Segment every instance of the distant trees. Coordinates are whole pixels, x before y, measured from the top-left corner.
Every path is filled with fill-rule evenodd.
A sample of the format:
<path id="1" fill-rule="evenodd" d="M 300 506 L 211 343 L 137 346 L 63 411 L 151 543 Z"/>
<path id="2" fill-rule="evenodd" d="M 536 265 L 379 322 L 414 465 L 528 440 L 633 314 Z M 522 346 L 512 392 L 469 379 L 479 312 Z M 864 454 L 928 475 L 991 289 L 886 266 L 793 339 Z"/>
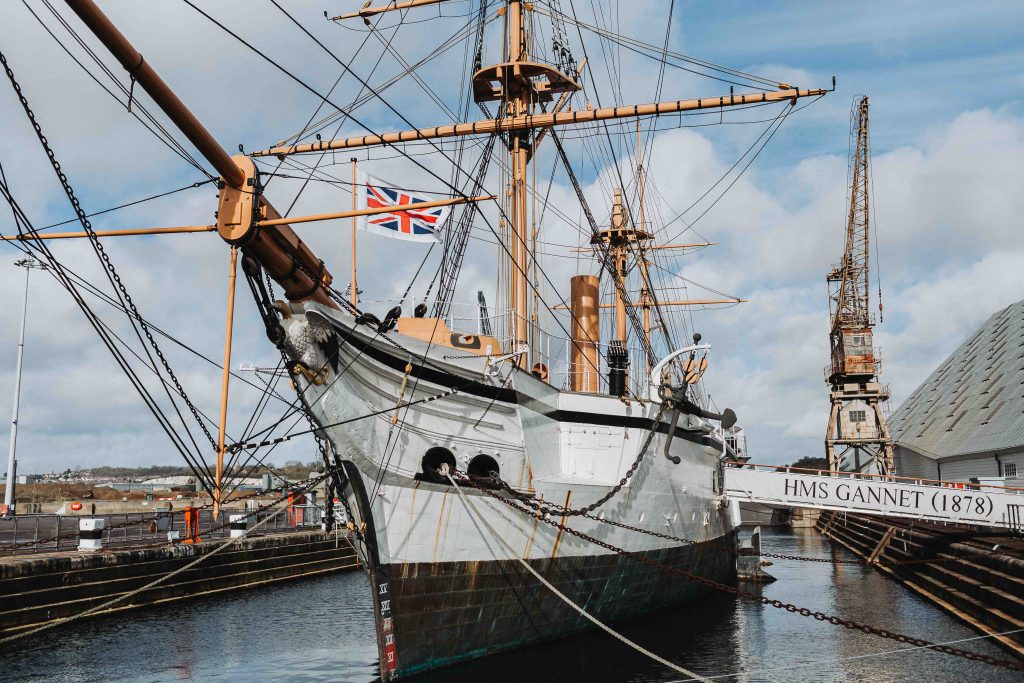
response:
<path id="1" fill-rule="evenodd" d="M 164 477 L 194 475 L 188 467 L 173 465 L 154 465 L 152 466 L 128 467 L 99 466 L 76 470 L 69 469 L 57 476 L 69 480 L 83 478 L 117 481 L 142 480 Z M 224 472 L 226 477 L 238 477 L 242 476 L 257 477 L 267 474 L 282 476 L 290 480 L 305 480 L 311 471 L 316 471 L 322 467 L 322 463 L 315 461 L 304 463 L 299 460 L 290 460 L 281 465 L 236 466 Z"/>
<path id="2" fill-rule="evenodd" d="M 829 466 L 827 458 L 823 457 L 815 457 L 805 456 L 790 464 L 790 466 L 799 468 L 821 470 L 828 470 Z"/>

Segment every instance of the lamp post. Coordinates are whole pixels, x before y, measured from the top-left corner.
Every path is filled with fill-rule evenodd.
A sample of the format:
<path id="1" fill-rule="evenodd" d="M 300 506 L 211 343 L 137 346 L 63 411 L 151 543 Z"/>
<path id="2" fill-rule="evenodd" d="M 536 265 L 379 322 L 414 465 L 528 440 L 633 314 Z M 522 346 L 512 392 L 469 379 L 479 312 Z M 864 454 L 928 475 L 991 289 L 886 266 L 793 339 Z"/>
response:
<path id="1" fill-rule="evenodd" d="M 16 454 L 16 444 L 19 408 L 20 390 L 23 359 L 27 310 L 29 277 L 31 269 L 43 269 L 47 267 L 32 257 L 28 257 L 15 262 L 16 266 L 25 268 L 25 289 L 18 347 L 10 439 L 7 468 L 7 475 L 3 506 L 0 512 L 4 516 L 13 516 L 15 512 Z"/>

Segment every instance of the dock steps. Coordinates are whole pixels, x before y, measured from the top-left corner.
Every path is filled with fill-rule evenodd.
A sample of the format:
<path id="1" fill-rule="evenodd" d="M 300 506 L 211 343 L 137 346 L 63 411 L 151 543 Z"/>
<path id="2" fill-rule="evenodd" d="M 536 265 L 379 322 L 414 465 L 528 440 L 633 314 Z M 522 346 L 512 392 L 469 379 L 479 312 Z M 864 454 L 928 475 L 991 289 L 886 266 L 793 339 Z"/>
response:
<path id="1" fill-rule="evenodd" d="M 986 551 L 981 541 L 966 538 L 973 530 L 957 527 L 909 524 L 901 520 L 891 520 L 833 511 L 822 512 L 817 527 L 820 532 L 866 560 L 874 556 L 873 566 L 982 632 L 992 635 L 1003 645 L 1020 656 L 1024 656 L 1024 633 L 1001 636 L 997 634 L 1024 628 L 1024 550 L 1013 547 L 1007 552 Z"/>

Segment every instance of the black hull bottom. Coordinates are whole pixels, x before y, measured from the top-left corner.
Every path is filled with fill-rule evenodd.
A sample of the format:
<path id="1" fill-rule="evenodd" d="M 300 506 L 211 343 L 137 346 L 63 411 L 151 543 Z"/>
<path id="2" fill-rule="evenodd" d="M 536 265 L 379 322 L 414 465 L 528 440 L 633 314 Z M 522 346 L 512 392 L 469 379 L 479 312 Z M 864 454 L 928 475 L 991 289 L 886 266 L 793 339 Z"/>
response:
<path id="1" fill-rule="evenodd" d="M 388 578 L 389 615 L 393 620 L 393 669 L 382 674 L 401 677 L 581 631 L 593 625 L 555 595 L 514 560 L 390 565 L 380 568 Z M 532 560 L 530 564 L 563 593 L 603 622 L 626 619 L 684 602 L 710 590 L 695 583 L 623 556 L 609 555 Z M 725 537 L 709 543 L 641 553 L 650 558 L 732 586 L 736 581 L 736 571 L 732 537 Z"/>

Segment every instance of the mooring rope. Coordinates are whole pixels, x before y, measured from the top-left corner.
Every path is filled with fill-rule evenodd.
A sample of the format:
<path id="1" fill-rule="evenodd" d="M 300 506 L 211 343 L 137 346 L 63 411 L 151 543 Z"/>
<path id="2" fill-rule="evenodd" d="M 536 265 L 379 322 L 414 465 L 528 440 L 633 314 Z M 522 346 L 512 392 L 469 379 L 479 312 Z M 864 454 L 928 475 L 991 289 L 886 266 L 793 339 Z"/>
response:
<path id="1" fill-rule="evenodd" d="M 531 565 L 517 554 L 495 530 L 484 517 L 477 512 L 464 493 L 461 488 L 448 472 L 444 470 L 445 475 L 454 487 L 471 516 L 476 516 L 492 536 L 512 558 L 514 558 L 543 585 L 574 610 L 595 625 L 638 652 L 671 669 L 686 676 L 691 680 L 696 680 L 705 683 L 711 683 L 711 680 L 684 668 L 648 650 L 610 627 L 590 614 L 572 600 L 546 579 Z"/>

